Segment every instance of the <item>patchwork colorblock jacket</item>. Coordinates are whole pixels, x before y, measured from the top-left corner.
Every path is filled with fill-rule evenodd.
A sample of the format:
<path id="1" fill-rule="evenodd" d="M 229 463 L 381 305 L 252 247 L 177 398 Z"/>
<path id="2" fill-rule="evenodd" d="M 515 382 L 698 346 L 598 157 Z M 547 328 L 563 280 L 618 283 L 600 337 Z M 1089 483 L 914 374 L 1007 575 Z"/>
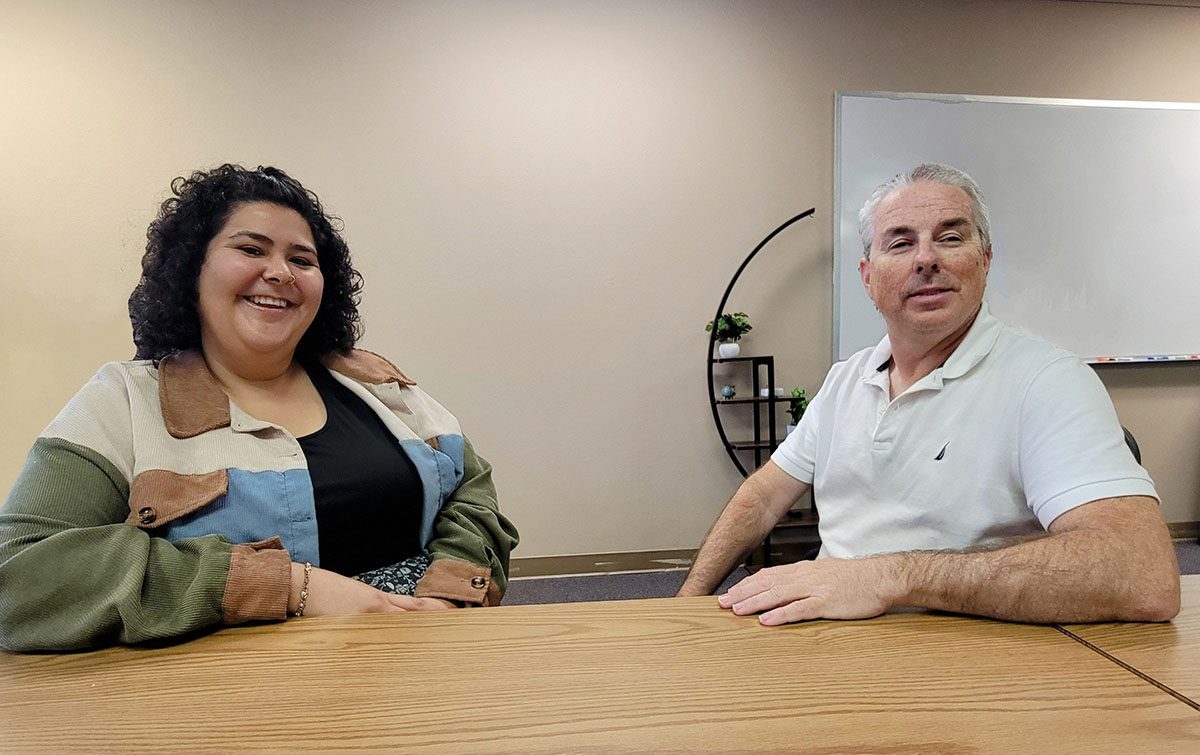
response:
<path id="1" fill-rule="evenodd" d="M 106 364 L 39 436 L 0 515 L 0 645 L 15 650 L 80 648 L 119 641 L 129 643 L 176 636 L 214 624 L 286 618 L 291 561 L 320 563 L 312 484 L 299 443 L 286 429 L 252 418 L 228 399 L 197 352 L 182 352 L 159 362 L 141 361 Z M 505 591 L 509 554 L 518 541 L 514 527 L 498 512 L 490 465 L 475 453 L 453 416 L 381 356 L 358 350 L 324 360 L 332 375 L 378 414 L 417 468 L 424 490 L 420 543 L 433 560 L 415 593 L 478 605 L 497 604 Z"/>

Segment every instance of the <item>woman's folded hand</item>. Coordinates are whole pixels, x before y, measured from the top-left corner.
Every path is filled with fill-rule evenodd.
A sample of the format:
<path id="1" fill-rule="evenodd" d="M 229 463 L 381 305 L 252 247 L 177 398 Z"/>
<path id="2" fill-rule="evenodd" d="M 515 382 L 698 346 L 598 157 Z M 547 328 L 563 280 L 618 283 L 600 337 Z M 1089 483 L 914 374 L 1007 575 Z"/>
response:
<path id="1" fill-rule="evenodd" d="M 313 567 L 309 576 L 307 596 L 303 616 L 334 615 L 401 611 L 407 610 L 405 606 L 394 603 L 393 598 L 402 597 L 389 594 L 356 580 L 328 570 Z M 288 602 L 289 615 L 299 606 L 300 594 L 304 581 L 304 565 L 293 562 L 291 572 L 291 589 Z"/>
<path id="2" fill-rule="evenodd" d="M 309 576 L 308 593 L 303 615 L 307 616 L 412 611 L 443 610 L 457 607 L 453 602 L 439 598 L 427 597 L 420 598 L 384 592 L 357 580 L 328 570 L 313 567 Z M 288 603 L 289 615 L 297 610 L 304 579 L 304 564 L 293 563 L 291 573 L 291 590 Z"/>
<path id="3" fill-rule="evenodd" d="M 399 606 L 405 610 L 427 611 L 434 610 L 444 610 L 460 607 L 450 601 L 445 599 L 430 597 L 416 597 L 405 595 L 387 595 L 393 604 Z"/>

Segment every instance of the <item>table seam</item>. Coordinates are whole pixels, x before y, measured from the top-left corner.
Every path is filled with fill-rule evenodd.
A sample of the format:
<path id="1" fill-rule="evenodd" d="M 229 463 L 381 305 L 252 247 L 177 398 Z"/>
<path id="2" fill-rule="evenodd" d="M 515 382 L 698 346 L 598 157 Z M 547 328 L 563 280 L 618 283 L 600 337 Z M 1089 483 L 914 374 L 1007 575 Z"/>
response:
<path id="1" fill-rule="evenodd" d="M 1071 632 L 1062 626 L 1056 624 L 1052 626 L 1060 632 L 1136 676 L 1194 709 L 1200 712 L 1200 704 L 1185 695 L 1162 683 L 1083 638 Z"/>

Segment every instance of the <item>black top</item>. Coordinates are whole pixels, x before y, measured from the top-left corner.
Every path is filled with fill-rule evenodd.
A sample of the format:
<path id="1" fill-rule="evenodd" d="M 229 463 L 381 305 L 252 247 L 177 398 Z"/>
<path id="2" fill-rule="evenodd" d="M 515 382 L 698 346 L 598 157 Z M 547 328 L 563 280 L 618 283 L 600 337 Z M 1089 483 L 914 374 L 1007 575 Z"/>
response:
<path id="1" fill-rule="evenodd" d="M 321 567 L 349 576 L 398 562 L 421 553 L 419 538 L 423 489 L 416 468 L 380 418 L 358 396 L 331 376 L 323 366 L 306 366 L 306 371 L 326 406 L 327 418 L 324 428 L 298 439 L 307 461 L 314 492 Z"/>

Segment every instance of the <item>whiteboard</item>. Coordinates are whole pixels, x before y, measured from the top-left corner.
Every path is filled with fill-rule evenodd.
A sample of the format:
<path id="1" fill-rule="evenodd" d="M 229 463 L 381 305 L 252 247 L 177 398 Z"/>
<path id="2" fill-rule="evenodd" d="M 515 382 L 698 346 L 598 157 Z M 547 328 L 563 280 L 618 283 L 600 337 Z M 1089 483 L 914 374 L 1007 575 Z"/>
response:
<path id="1" fill-rule="evenodd" d="M 836 105 L 835 182 L 834 358 L 836 362 L 880 341 L 886 327 L 863 289 L 857 267 L 862 252 L 856 214 L 876 186 L 923 162 L 943 162 L 968 172 L 981 187 L 990 209 L 993 258 L 985 298 L 996 318 L 1066 348 L 1093 363 L 1200 360 L 1200 104 L 1018 98 L 930 94 L 838 92 Z"/>

